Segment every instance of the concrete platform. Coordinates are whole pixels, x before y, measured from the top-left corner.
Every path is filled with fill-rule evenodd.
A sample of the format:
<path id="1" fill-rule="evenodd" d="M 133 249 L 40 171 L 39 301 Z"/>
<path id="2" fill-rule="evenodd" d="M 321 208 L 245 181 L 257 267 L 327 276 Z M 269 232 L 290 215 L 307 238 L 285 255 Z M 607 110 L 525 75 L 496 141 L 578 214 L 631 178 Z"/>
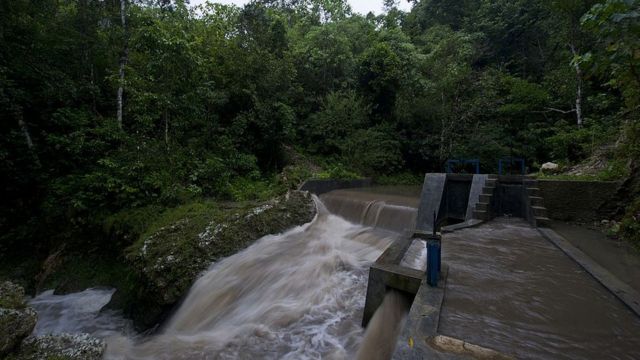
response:
<path id="1" fill-rule="evenodd" d="M 567 255 L 579 264 L 590 274 L 605 287 L 638 316 L 640 317 L 640 293 L 626 283 L 622 281 L 612 273 L 603 267 L 597 262 L 573 245 L 567 240 L 551 229 L 539 229 L 542 235 L 553 243 Z"/>
<path id="2" fill-rule="evenodd" d="M 416 296 L 407 321 L 399 339 L 394 359 L 498 359 L 521 358 L 552 359 L 640 359 L 640 318 L 614 296 L 579 265 L 539 232 L 521 219 L 502 218 L 476 227 L 445 234 L 443 240 L 443 262 L 448 268 L 446 282 L 442 288 L 434 289 L 422 284 Z"/>

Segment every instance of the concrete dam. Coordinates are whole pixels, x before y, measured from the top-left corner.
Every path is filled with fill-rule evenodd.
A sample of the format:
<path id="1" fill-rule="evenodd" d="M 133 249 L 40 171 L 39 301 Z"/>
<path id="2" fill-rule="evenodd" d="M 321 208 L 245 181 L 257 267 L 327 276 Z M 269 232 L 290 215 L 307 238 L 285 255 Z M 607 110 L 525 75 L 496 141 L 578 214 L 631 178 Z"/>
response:
<path id="1" fill-rule="evenodd" d="M 312 222 L 279 235 L 266 236 L 242 252 L 213 264 L 195 283 L 184 300 L 165 324 L 150 336 L 113 330 L 118 319 L 104 317 L 92 332 L 104 335 L 107 340 L 106 359 L 514 359 L 640 359 L 640 308 L 638 292 L 599 268 L 571 248 L 561 236 L 546 227 L 551 222 L 542 184 L 528 178 L 469 175 L 426 174 L 423 187 L 375 187 L 365 181 L 308 182 L 302 189 L 316 194 L 317 216 Z M 78 307 L 65 307 L 65 303 L 107 303 L 96 296 L 111 297 L 110 291 L 80 293 L 54 299 L 52 294 L 33 300 L 54 315 L 78 311 Z M 441 242 L 441 268 L 436 285 L 427 283 L 428 256 L 427 245 L 435 231 Z M 84 331 L 72 319 L 67 327 Z"/>

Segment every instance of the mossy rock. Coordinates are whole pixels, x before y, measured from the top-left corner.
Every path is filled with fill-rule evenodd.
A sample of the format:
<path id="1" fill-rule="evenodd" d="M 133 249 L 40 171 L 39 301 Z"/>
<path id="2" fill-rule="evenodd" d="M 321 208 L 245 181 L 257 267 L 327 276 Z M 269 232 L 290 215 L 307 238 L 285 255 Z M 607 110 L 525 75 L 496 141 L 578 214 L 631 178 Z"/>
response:
<path id="1" fill-rule="evenodd" d="M 128 250 L 128 258 L 138 273 L 141 281 L 133 307 L 128 311 L 140 327 L 152 326 L 186 293 L 196 279 L 213 263 L 241 251 L 263 236 L 281 233 L 289 229 L 312 221 L 316 213 L 315 205 L 311 195 L 306 192 L 292 191 L 285 195 L 264 203 L 240 203 L 212 206 L 192 206 L 188 209 L 178 209 L 184 216 L 147 233 Z"/>
<path id="2" fill-rule="evenodd" d="M 22 309 L 26 307 L 25 297 L 25 293 L 23 288 L 6 280 L 5 282 L 0 283 L 0 308 L 11 309 Z"/>
<path id="3" fill-rule="evenodd" d="M 102 359 L 106 346 L 105 342 L 99 339 L 94 338 L 87 334 L 61 334 L 57 335 L 50 335 L 31 337 L 24 340 L 18 352 L 7 357 L 8 360 L 97 360 Z"/>
<path id="4" fill-rule="evenodd" d="M 7 354 L 19 345 L 21 341 L 33 331 L 37 320 L 37 313 L 31 308 L 26 306 L 23 288 L 10 282 L 0 283 L 0 355 Z"/>

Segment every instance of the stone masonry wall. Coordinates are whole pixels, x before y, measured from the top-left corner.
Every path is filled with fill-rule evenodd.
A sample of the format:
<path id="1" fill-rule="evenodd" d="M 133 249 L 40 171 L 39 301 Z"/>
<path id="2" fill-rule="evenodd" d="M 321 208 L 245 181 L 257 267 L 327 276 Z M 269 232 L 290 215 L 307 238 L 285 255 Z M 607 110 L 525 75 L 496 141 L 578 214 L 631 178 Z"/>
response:
<path id="1" fill-rule="evenodd" d="M 598 221 L 606 218 L 608 214 L 600 214 L 599 210 L 605 203 L 613 198 L 621 183 L 615 182 L 577 181 L 547 180 L 539 180 L 538 185 L 550 218 L 557 220 L 583 222 L 589 222 Z"/>

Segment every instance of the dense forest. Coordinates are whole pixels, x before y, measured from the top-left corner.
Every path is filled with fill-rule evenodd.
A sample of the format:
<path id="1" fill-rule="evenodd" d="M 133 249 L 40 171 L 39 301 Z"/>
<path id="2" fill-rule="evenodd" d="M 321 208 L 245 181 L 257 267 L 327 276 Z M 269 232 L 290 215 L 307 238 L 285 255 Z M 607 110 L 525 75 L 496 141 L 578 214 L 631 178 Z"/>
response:
<path id="1" fill-rule="evenodd" d="M 116 254 L 132 240 L 121 234 L 137 230 L 166 209 L 205 199 L 222 202 L 265 199 L 293 187 L 306 178 L 372 176 L 384 182 L 412 182 L 426 171 L 442 171 L 447 158 L 478 158 L 484 172 L 496 172 L 498 158 L 509 156 L 525 158 L 529 172 L 536 173 L 542 163 L 553 161 L 567 168 L 587 161 L 607 163 L 590 176 L 600 179 L 625 179 L 637 169 L 640 152 L 640 2 L 628 0 L 414 0 L 411 12 L 400 11 L 393 0 L 386 0 L 383 15 L 353 13 L 346 0 L 254 0 L 242 8 L 211 3 L 196 7 L 180 0 L 13 0 L 0 2 L 0 174 L 0 253 L 6 258 L 23 253 L 39 260 L 62 247 Z M 637 237 L 638 223 L 633 217 L 624 230 Z M 640 207 L 638 200 L 627 212 L 635 215 Z"/>

